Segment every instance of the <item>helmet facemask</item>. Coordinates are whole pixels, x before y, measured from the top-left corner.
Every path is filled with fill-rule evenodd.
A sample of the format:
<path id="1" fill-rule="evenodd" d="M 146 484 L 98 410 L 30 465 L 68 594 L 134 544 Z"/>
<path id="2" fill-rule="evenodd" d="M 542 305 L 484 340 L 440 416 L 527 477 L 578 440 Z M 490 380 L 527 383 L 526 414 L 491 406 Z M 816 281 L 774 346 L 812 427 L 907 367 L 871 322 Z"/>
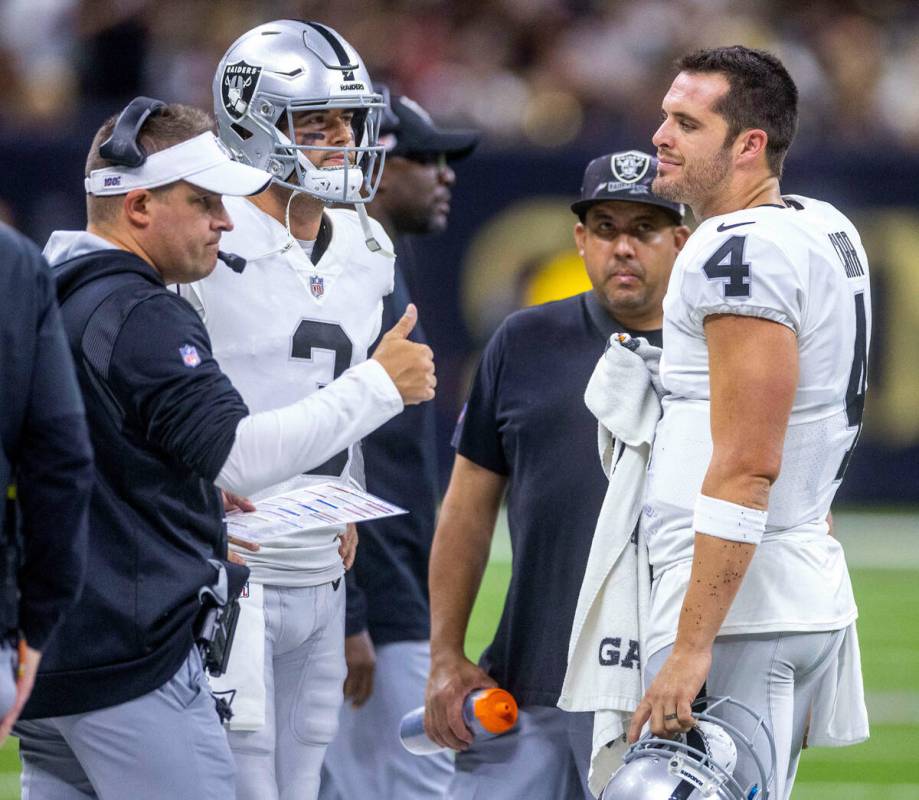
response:
<path id="1" fill-rule="evenodd" d="M 378 187 L 385 158 L 385 148 L 377 143 L 381 118 L 381 107 L 376 105 L 357 108 L 330 103 L 325 106 L 295 102 L 287 103 L 279 115 L 282 124 L 275 126 L 277 140 L 268 164 L 268 170 L 275 176 L 275 183 L 295 191 L 301 191 L 328 202 L 355 204 L 367 203 L 372 200 Z M 339 107 L 355 112 L 351 122 L 353 144 L 347 145 L 310 143 L 296 145 L 289 134 L 295 130 L 294 120 L 297 113 L 326 110 Z M 343 153 L 344 159 L 342 166 L 320 167 L 313 164 L 308 153 L 317 151 Z"/>
<path id="2" fill-rule="evenodd" d="M 380 101 L 357 107 L 352 102 L 330 101 L 323 104 L 309 101 L 290 101 L 286 98 L 261 95 L 254 99 L 252 108 L 246 116 L 249 123 L 259 127 L 263 139 L 271 137 L 271 150 L 264 167 L 273 175 L 275 184 L 299 192 L 303 192 L 330 203 L 362 204 L 372 201 L 378 187 L 385 158 L 385 149 L 378 141 L 382 110 L 382 98 L 377 95 L 371 99 Z M 296 144 L 289 134 L 295 130 L 295 115 L 299 113 L 323 111 L 338 108 L 355 111 L 352 121 L 352 144 L 336 145 L 314 143 Z M 344 154 L 344 164 L 334 167 L 316 167 L 307 155 L 312 151 L 324 151 Z M 241 126 L 234 126 L 235 132 L 240 135 Z"/>

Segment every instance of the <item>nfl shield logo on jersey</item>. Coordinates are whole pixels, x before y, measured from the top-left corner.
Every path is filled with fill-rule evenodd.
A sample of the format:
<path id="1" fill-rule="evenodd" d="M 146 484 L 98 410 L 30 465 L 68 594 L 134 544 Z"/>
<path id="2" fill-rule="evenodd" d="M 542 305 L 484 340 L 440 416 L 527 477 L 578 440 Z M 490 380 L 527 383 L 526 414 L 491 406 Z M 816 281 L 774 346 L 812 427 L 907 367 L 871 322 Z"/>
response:
<path id="1" fill-rule="evenodd" d="M 649 155 L 636 151 L 627 151 L 629 152 L 614 155 L 611 159 L 611 170 L 616 179 L 625 183 L 635 183 L 643 178 L 649 167 L 651 159 Z"/>
<path id="2" fill-rule="evenodd" d="M 316 298 L 322 297 L 324 293 L 324 278 L 318 275 L 310 276 L 310 288 L 312 295 Z"/>
<path id="3" fill-rule="evenodd" d="M 201 363 L 201 359 L 195 347 L 187 344 L 179 348 L 180 355 L 182 356 L 183 363 L 190 368 L 195 368 Z"/>

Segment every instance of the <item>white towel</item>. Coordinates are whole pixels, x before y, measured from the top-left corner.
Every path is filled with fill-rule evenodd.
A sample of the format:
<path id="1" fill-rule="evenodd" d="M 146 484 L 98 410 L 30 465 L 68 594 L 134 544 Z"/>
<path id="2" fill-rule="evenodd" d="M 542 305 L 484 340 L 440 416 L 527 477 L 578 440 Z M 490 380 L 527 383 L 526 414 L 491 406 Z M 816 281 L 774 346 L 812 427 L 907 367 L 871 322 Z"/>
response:
<path id="1" fill-rule="evenodd" d="M 569 645 L 568 666 L 558 705 L 566 711 L 595 711 L 592 753 L 588 780 L 591 791 L 598 796 L 621 761 L 630 717 L 643 696 L 640 656 L 650 601 L 650 577 L 647 549 L 639 531 L 638 522 L 642 507 L 647 466 L 655 428 L 661 414 L 656 371 L 661 351 L 643 340 L 613 335 L 609 348 L 596 366 L 585 393 L 585 403 L 599 421 L 598 440 L 601 463 L 610 481 L 599 517 L 580 593 Z M 637 340 L 638 350 L 631 350 Z"/>
<path id="2" fill-rule="evenodd" d="M 266 724 L 266 695 L 264 674 L 265 634 L 264 599 L 263 584 L 248 582 L 239 601 L 240 611 L 227 670 L 222 676 L 208 678 L 214 693 L 232 692 L 231 705 L 233 716 L 229 724 L 230 731 L 257 731 Z"/>
<path id="3" fill-rule="evenodd" d="M 810 746 L 838 747 L 856 744 L 869 738 L 868 716 L 865 703 L 860 654 L 856 626 L 853 621 L 846 630 L 835 667 L 828 670 L 818 685 L 812 708 L 808 742 Z"/>

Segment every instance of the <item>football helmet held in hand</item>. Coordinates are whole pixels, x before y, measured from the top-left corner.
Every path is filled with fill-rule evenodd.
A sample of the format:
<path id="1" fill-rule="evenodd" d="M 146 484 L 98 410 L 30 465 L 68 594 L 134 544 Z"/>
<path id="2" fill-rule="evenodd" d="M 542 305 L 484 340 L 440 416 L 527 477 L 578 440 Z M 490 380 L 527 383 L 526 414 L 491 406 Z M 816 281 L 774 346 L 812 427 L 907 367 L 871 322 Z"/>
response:
<path id="1" fill-rule="evenodd" d="M 623 758 L 623 764 L 612 777 L 601 795 L 601 800 L 726 800 L 768 800 L 770 785 L 774 776 L 776 757 L 773 737 L 763 718 L 746 705 L 726 697 L 722 698 L 703 698 L 692 704 L 697 726 L 673 740 L 658 738 L 648 733 L 630 747 Z M 720 708 L 738 709 L 750 717 L 752 728 L 746 732 L 715 716 Z M 739 746 L 751 754 L 757 775 L 750 781 L 734 774 Z M 754 746 L 754 740 L 761 729 L 768 746 L 768 768 Z"/>

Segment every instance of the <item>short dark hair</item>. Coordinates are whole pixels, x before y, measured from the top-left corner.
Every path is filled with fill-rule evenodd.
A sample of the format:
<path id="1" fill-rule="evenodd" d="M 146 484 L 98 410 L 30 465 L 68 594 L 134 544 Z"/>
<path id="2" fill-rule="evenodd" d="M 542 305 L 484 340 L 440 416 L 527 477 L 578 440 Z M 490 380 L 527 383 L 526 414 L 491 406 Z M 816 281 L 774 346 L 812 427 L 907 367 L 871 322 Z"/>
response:
<path id="1" fill-rule="evenodd" d="M 729 82 L 729 89 L 713 108 L 728 122 L 727 142 L 731 142 L 743 130 L 753 128 L 763 129 L 768 137 L 766 156 L 769 167 L 775 176 L 781 176 L 784 157 L 790 146 L 797 128 L 797 110 L 798 92 L 795 83 L 779 59 L 767 51 L 735 45 L 733 46 L 698 50 L 678 60 L 676 66 L 681 71 L 697 73 L 723 73 Z"/>
<path id="2" fill-rule="evenodd" d="M 139 141 L 148 155 L 155 153 L 209 131 L 215 131 L 214 121 L 208 113 L 195 107 L 181 104 L 170 104 L 146 119 L 139 133 Z M 102 157 L 99 153 L 100 146 L 111 136 L 119 115 L 115 113 L 105 121 L 94 136 L 86 161 L 85 176 L 89 177 L 92 171 L 113 166 L 113 162 Z M 111 222 L 117 213 L 121 196 L 99 196 L 87 195 L 87 213 L 89 222 Z"/>

